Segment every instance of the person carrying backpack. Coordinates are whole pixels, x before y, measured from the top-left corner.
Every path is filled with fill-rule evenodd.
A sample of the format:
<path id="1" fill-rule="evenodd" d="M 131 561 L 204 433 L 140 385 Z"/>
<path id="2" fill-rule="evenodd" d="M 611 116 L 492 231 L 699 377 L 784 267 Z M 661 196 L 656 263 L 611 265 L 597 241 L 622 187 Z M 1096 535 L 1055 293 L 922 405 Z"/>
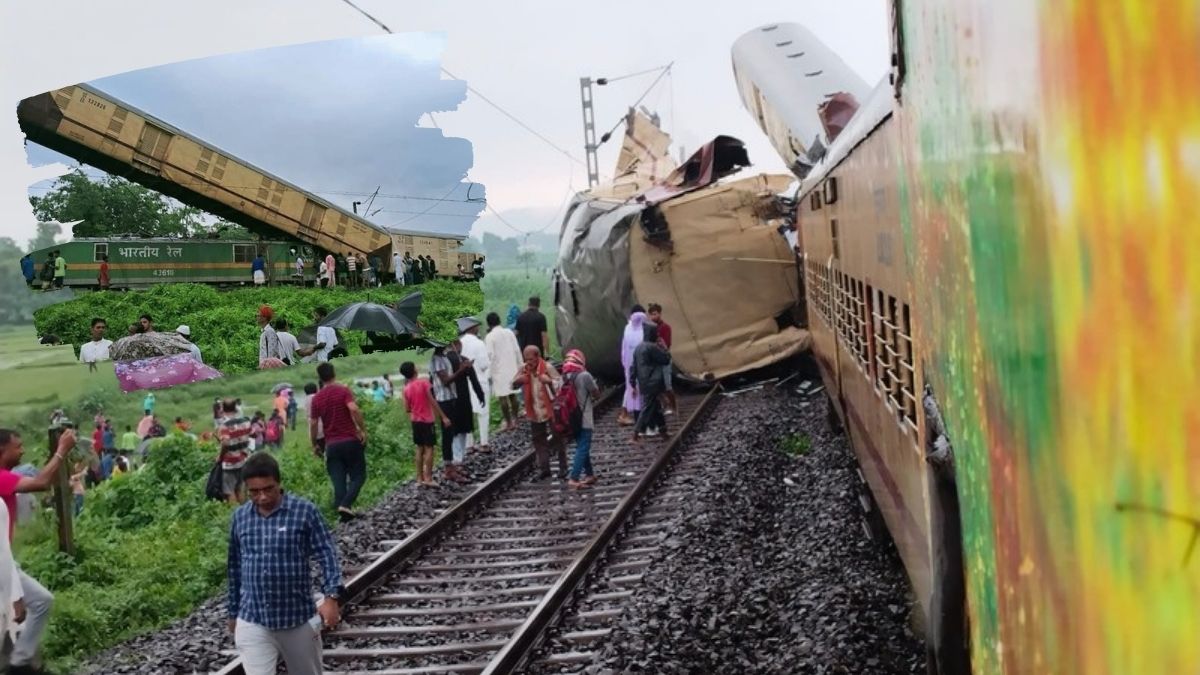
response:
<path id="1" fill-rule="evenodd" d="M 563 367 L 564 383 L 561 391 L 569 391 L 571 401 L 567 401 L 567 396 L 562 397 L 567 405 L 564 410 L 570 428 L 568 432 L 576 438 L 576 447 L 568 482 L 568 488 L 577 489 L 588 487 L 597 480 L 590 458 L 590 448 L 594 426 L 594 409 L 595 401 L 600 392 L 594 378 L 586 369 L 585 355 L 580 350 L 569 350 L 566 355 Z"/>

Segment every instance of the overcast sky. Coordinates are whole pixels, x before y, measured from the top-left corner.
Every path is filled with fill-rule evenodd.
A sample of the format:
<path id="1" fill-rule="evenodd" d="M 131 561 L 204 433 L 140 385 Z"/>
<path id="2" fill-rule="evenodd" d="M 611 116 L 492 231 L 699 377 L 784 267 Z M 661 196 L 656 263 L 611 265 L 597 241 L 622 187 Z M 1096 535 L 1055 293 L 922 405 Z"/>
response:
<path id="1" fill-rule="evenodd" d="M 744 139 L 756 169 L 783 172 L 784 166 L 739 102 L 730 67 L 730 45 L 743 33 L 769 22 L 800 22 L 809 27 L 871 84 L 886 72 L 887 47 L 885 0 L 846 0 L 836 3 L 766 0 L 747 3 L 639 2 L 624 0 L 587 6 L 545 0 L 405 3 L 359 0 L 359 4 L 395 31 L 427 34 L 309 45 L 179 63 L 213 54 L 335 38 L 380 36 L 383 31 L 339 0 L 212 0 L 172 3 L 129 0 L 117 14 L 85 0 L 49 0 L 38 3 L 3 3 L 0 14 L 2 94 L 10 112 L 0 118 L 0 235 L 26 240 L 33 232 L 26 187 L 55 169 L 30 169 L 16 123 L 15 105 L 19 98 L 75 82 L 92 81 L 126 101 L 311 190 L 366 193 L 383 184 L 383 193 L 465 199 L 467 181 L 473 181 L 472 198 L 486 193 L 490 205 L 519 231 L 553 230 L 566 195 L 587 185 L 585 169 L 465 89 L 468 85 L 577 158 L 583 159 L 579 78 L 622 75 L 675 61 L 674 69 L 644 101 L 662 115 L 663 127 L 689 152 L 719 133 Z M 475 214 L 481 205 L 389 198 L 376 199 L 374 222 L 408 228 L 514 232 L 487 211 L 477 220 L 433 213 Z M 654 79 L 649 75 L 595 88 L 597 126 L 606 131 Z M 610 174 L 620 140 L 615 137 L 600 153 L 601 174 Z M 438 61 L 462 81 L 434 78 Z M 36 165 L 52 159 L 50 153 L 31 151 L 28 161 Z M 361 197 L 323 193 L 324 197 L 344 205 Z M 441 131 L 420 113 L 432 110 Z M 127 72 L 164 63 L 175 65 Z"/>

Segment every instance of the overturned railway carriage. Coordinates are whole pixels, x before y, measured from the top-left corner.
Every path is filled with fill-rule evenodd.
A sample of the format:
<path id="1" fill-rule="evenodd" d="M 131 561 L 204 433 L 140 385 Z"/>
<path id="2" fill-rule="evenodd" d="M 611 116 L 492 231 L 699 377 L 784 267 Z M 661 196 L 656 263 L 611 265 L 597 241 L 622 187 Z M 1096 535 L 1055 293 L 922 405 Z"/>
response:
<path id="1" fill-rule="evenodd" d="M 392 242 L 389 232 L 266 171 L 87 85 L 79 84 L 28 98 L 18 103 L 18 121 L 26 136 L 32 141 L 237 223 L 264 237 L 293 237 L 323 251 L 377 255 L 390 267 Z"/>
<path id="2" fill-rule="evenodd" d="M 1156 673 L 1200 671 L 1200 577 L 1193 549 L 1200 523 L 1200 451 L 1195 442 L 1200 396 L 1200 238 L 1188 199 L 1200 190 L 1193 149 L 1200 132 L 1200 71 L 1171 55 L 1197 52 L 1200 16 L 1196 3 L 1166 3 L 1149 12 L 1139 0 L 1100 3 L 948 2 L 933 7 L 892 0 L 892 70 L 807 174 L 797 198 L 809 327 L 822 376 L 927 616 L 934 672 L 1025 673 Z M 746 98 L 763 106 L 788 105 L 759 89 Z M 734 54 L 739 74 L 756 72 Z"/>
<path id="3" fill-rule="evenodd" d="M 652 187 L 648 175 L 578 195 L 568 209 L 560 239 L 558 263 L 554 278 L 557 335 L 564 348 L 579 348 L 588 355 L 589 369 L 612 380 L 621 380 L 620 344 L 631 306 L 658 302 L 673 330 L 672 356 L 675 368 L 685 378 L 708 382 L 776 363 L 805 350 L 809 341 L 798 310 L 799 290 L 791 250 L 777 229 L 779 197 L 791 181 L 791 177 L 762 175 L 722 182 L 717 179 L 749 163 L 740 141 L 721 136 Z M 637 134 L 640 121 L 628 125 Z"/>

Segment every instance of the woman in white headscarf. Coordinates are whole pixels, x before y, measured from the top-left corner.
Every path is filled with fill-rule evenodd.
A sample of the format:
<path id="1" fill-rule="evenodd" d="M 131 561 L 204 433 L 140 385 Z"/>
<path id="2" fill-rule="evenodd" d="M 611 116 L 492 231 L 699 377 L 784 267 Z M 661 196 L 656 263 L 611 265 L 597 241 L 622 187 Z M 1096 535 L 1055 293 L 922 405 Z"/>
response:
<path id="1" fill-rule="evenodd" d="M 644 325 L 646 318 L 645 312 L 641 305 L 634 305 L 629 320 L 624 331 L 621 349 L 621 360 L 625 381 L 624 395 L 622 409 L 618 419 L 618 423 L 625 426 L 634 424 L 638 413 L 641 409 L 641 400 L 634 383 L 630 381 L 629 373 L 633 360 L 633 354 L 636 349 L 644 340 Z"/>

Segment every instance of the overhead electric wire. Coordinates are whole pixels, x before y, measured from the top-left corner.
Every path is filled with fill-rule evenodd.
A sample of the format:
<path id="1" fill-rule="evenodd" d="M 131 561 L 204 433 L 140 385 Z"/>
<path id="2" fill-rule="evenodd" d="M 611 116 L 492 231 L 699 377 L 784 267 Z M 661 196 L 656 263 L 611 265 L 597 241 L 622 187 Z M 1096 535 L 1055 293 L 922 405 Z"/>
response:
<path id="1" fill-rule="evenodd" d="M 585 165 L 583 161 L 573 155 L 568 151 L 558 145 L 503 108 L 460 78 L 449 71 L 444 67 L 439 66 L 441 71 L 453 79 L 463 81 L 468 91 L 472 93 L 520 126 L 556 150 L 575 162 Z M 349 0 L 341 0 L 346 4 L 356 10 L 388 33 L 393 34 L 392 30 L 379 20 Z"/>
<path id="2" fill-rule="evenodd" d="M 673 61 L 660 69 L 662 71 L 636 101 L 629 107 L 636 108 L 655 87 L 662 78 L 669 73 L 673 65 Z M 625 116 L 622 116 L 606 134 L 602 135 L 601 143 L 605 142 L 611 135 L 621 124 L 625 122 Z"/>

